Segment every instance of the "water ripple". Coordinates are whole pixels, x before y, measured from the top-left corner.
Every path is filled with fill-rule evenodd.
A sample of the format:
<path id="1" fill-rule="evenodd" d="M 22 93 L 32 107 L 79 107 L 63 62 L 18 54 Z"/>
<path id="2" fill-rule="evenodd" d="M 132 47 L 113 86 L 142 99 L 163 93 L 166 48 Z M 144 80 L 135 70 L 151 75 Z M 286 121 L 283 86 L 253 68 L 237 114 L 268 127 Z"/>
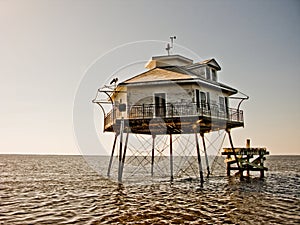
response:
<path id="1" fill-rule="evenodd" d="M 269 162 L 271 167 L 265 180 L 253 179 L 242 182 L 224 177 L 213 177 L 206 181 L 204 188 L 200 188 L 197 182 L 192 180 L 171 184 L 167 182 L 162 182 L 150 184 L 128 184 L 120 185 L 100 176 L 88 167 L 83 158 L 74 156 L 1 156 L 0 209 L 0 224 L 115 224 L 300 224 L 299 174 L 300 158 L 288 160 L 289 165 L 285 166 L 286 161 L 274 156 Z"/>

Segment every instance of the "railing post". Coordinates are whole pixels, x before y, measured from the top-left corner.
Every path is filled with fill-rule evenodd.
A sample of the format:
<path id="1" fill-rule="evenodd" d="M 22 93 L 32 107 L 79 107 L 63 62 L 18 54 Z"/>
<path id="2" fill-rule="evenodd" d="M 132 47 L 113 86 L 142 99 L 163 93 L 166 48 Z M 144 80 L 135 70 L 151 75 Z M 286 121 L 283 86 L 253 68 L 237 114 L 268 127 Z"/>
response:
<path id="1" fill-rule="evenodd" d="M 243 123 L 244 120 L 243 115 L 243 111 L 241 111 L 241 113 L 242 119 L 241 117 Z"/>
<path id="2" fill-rule="evenodd" d="M 144 120 L 144 104 L 142 104 L 142 112 L 143 116 L 142 116 Z"/>

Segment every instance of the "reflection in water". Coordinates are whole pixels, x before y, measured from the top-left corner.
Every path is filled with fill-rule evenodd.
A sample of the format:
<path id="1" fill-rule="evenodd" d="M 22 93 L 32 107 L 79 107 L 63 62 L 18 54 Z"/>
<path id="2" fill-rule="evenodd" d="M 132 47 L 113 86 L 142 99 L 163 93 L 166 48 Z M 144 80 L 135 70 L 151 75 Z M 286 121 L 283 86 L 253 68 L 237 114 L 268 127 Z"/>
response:
<path id="1" fill-rule="evenodd" d="M 168 182 L 158 182 L 154 183 L 146 182 L 119 184 L 100 176 L 89 167 L 82 157 L 78 156 L 3 156 L 1 158 L 0 176 L 0 224 L 185 224 L 300 224 L 299 207 L 300 203 L 299 186 L 299 175 L 300 157 L 285 157 L 269 156 L 267 162 L 270 170 L 263 181 L 255 178 L 241 182 L 237 179 L 223 176 L 212 177 L 204 183 L 204 188 L 200 188 L 197 179 L 176 181 L 172 184 Z"/>

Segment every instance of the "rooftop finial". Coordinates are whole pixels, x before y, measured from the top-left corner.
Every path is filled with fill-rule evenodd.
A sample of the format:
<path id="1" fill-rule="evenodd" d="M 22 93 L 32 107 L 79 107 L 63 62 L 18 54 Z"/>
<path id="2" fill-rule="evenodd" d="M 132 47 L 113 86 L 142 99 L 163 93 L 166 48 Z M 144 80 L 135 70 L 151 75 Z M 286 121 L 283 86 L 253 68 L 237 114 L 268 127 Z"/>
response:
<path id="1" fill-rule="evenodd" d="M 167 43 L 167 47 L 166 48 L 168 55 L 170 55 L 170 51 L 173 47 L 174 40 L 176 39 L 176 36 L 171 36 L 170 38 L 171 42 L 171 46 L 170 43 Z"/>

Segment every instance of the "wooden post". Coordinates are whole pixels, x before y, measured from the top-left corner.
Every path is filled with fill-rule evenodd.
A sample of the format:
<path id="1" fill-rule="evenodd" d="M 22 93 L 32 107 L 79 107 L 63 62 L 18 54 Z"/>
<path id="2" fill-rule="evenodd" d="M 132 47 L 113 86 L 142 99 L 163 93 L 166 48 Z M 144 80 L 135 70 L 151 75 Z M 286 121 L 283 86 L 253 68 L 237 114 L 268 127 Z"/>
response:
<path id="1" fill-rule="evenodd" d="M 115 136 L 113 145 L 110 159 L 107 173 L 107 176 L 110 177 L 110 173 L 113 160 L 114 151 L 115 151 L 116 142 L 118 134 L 119 133 L 115 133 Z"/>
<path id="2" fill-rule="evenodd" d="M 200 179 L 200 184 L 202 188 L 203 186 L 204 181 L 203 177 L 203 173 L 201 160 L 200 149 L 199 150 L 198 136 L 196 130 L 195 131 L 195 135 L 196 147 L 198 162 L 199 171 Z"/>
<path id="3" fill-rule="evenodd" d="M 205 155 L 207 170 L 207 177 L 209 177 L 210 173 L 209 163 L 208 158 L 206 147 L 204 135 L 204 133 L 199 134 L 201 135 L 202 139 L 203 146 Z"/>
<path id="4" fill-rule="evenodd" d="M 170 132 L 170 178 L 172 182 L 173 180 L 173 156 L 172 141 L 172 135 Z"/>
<path id="5" fill-rule="evenodd" d="M 250 150 L 250 139 L 247 139 L 246 141 L 247 155 L 247 177 L 250 177 L 250 171 L 249 169 L 250 165 L 249 167 L 250 160 L 250 156 L 248 151 Z"/>
<path id="6" fill-rule="evenodd" d="M 247 177 L 250 177 L 250 165 L 249 167 L 250 160 L 250 156 L 251 155 L 247 154 L 247 166 L 246 164 L 247 172 Z"/>
<path id="7" fill-rule="evenodd" d="M 153 135 L 152 136 L 152 148 L 151 163 L 151 174 L 152 178 L 154 174 L 154 159 L 155 145 L 155 137 L 157 136 Z"/>
<path id="8" fill-rule="evenodd" d="M 231 165 L 228 161 L 227 163 L 227 176 L 230 176 L 231 169 Z M 227 161 L 228 160 L 231 158 L 229 154 L 227 157 Z"/>
<path id="9" fill-rule="evenodd" d="M 119 160 L 118 175 L 118 182 L 122 182 L 122 156 L 123 140 L 123 136 L 124 124 L 124 120 L 123 116 L 121 121 L 120 128 L 120 140 L 119 155 Z"/>
<path id="10" fill-rule="evenodd" d="M 250 149 L 250 139 L 246 139 L 246 148 Z"/>
<path id="11" fill-rule="evenodd" d="M 259 156 L 260 158 L 260 166 L 262 167 L 260 171 L 260 178 L 263 179 L 264 177 L 264 155 L 261 151 Z"/>

